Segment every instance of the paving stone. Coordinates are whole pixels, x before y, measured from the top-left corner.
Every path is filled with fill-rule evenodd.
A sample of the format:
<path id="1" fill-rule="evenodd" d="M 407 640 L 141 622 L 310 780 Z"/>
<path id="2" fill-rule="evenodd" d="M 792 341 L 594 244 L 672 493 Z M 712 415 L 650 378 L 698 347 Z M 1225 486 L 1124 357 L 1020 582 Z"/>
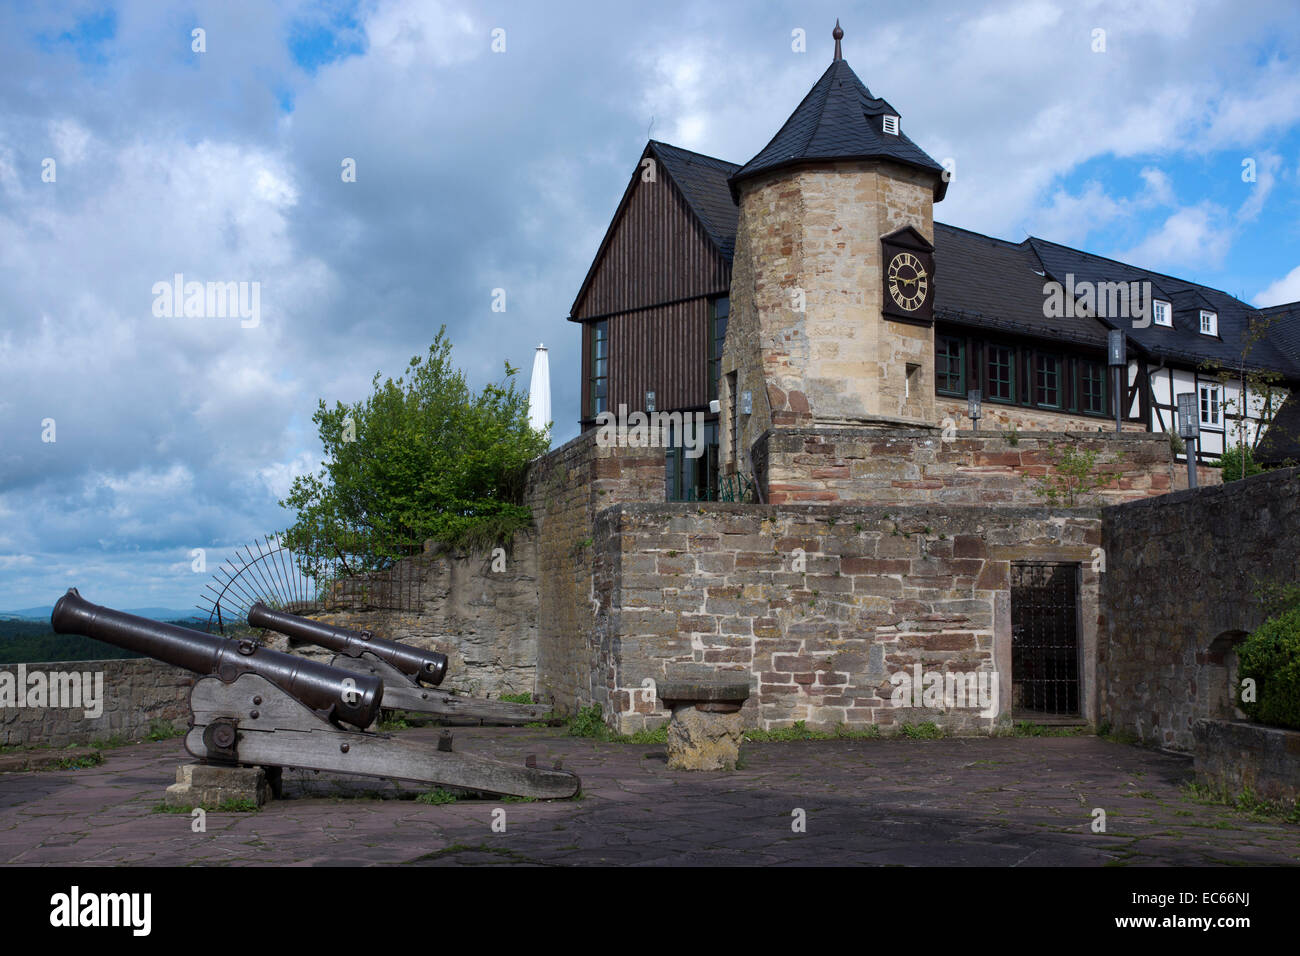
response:
<path id="1" fill-rule="evenodd" d="M 192 833 L 190 815 L 154 812 L 185 753 L 177 740 L 118 749 L 98 768 L 0 774 L 0 863 L 83 865 L 539 865 L 954 865 L 1034 866 L 1300 864 L 1300 828 L 1186 800 L 1179 788 L 1192 778 L 1191 759 L 1085 737 L 1067 738 L 822 741 L 745 744 L 741 771 L 676 774 L 638 745 L 616 745 L 566 737 L 556 729 L 458 728 L 465 749 L 513 762 L 532 752 L 557 755 L 583 779 L 584 800 L 547 803 L 464 800 L 445 805 L 424 805 L 409 798 L 425 789 L 323 774 L 286 773 L 286 797 L 254 813 L 207 813 L 207 832 Z M 433 744 L 436 728 L 403 730 L 402 738 Z M 1107 833 L 1091 833 L 1093 807 L 1107 810 Z M 507 832 L 491 832 L 494 807 L 507 810 Z M 806 810 L 807 832 L 791 831 L 793 808 Z"/>

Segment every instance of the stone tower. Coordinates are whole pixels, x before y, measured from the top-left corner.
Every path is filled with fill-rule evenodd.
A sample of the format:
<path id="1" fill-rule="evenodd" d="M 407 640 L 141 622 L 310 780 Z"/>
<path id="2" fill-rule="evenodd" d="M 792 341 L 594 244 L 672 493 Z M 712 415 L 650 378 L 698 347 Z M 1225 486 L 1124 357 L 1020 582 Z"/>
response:
<path id="1" fill-rule="evenodd" d="M 770 143 L 729 179 L 739 209 L 728 327 L 722 365 L 721 402 L 723 459 L 731 470 L 752 471 L 747 451 L 768 428 L 787 426 L 935 425 L 933 328 L 931 267 L 928 309 L 899 317 L 888 296 L 891 235 L 932 266 L 933 203 L 942 199 L 947 184 L 943 168 L 905 136 L 898 113 L 884 100 L 873 96 L 841 56 L 842 30 L 836 22 L 834 60 Z M 904 272 L 902 289 L 918 289 L 916 275 Z"/>

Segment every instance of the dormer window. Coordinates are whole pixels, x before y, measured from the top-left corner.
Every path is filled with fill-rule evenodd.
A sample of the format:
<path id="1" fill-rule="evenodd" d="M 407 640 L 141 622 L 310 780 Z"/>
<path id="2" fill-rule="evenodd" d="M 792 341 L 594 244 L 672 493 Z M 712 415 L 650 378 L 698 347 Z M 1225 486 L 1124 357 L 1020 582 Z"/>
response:
<path id="1" fill-rule="evenodd" d="M 899 131 L 899 117 L 894 115 L 883 115 L 883 131 L 888 134 L 894 135 L 898 135 Z"/>
<path id="2" fill-rule="evenodd" d="M 1159 300 L 1154 300 L 1153 305 L 1153 321 L 1155 325 L 1172 328 L 1172 306 L 1170 302 Z"/>
<path id="3" fill-rule="evenodd" d="M 1217 336 L 1217 313 L 1209 310 L 1200 310 L 1200 330 L 1201 334 L 1213 336 Z"/>

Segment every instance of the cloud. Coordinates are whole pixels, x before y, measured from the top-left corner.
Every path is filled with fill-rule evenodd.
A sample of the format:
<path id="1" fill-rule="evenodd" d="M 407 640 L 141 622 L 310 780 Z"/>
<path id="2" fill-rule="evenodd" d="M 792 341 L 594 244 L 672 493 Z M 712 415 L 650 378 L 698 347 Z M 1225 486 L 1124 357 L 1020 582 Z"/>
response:
<path id="1" fill-rule="evenodd" d="M 200 0 L 188 8 L 161 8 L 150 0 L 117 0 L 109 16 L 79 6 L 9 4 L 0 10 L 0 554 L 37 557 L 0 580 L 0 607 L 44 604 L 70 583 L 94 581 L 94 596 L 125 605 L 182 604 L 200 589 L 188 568 L 188 549 L 232 546 L 284 526 L 289 516 L 277 506 L 295 475 L 318 468 L 320 447 L 310 420 L 318 399 L 357 401 L 376 371 L 397 375 L 444 323 L 475 386 L 500 377 L 503 360 L 527 370 L 539 340 L 550 348 L 557 444 L 577 433 L 580 353 L 569 307 L 641 152 L 651 114 L 657 138 L 742 163 L 767 143 L 829 62 L 831 21 L 839 14 L 846 58 L 873 91 L 901 111 L 906 132 L 936 158 L 955 157 L 959 175 L 937 212 L 941 219 L 995 234 L 1129 245 L 1143 261 L 1223 262 L 1243 223 L 1268 220 L 1294 177 L 1264 161 L 1271 154 L 1294 155 L 1281 139 L 1300 122 L 1300 49 L 1289 4 L 1262 0 L 1250 19 L 1233 4 L 918 3 L 888 11 L 838 13 L 818 24 L 805 4 L 717 5 L 670 1 L 649 15 L 640 7 L 600 9 L 563 1 L 495 9 L 453 0 L 379 0 L 318 7 L 292 1 Z M 196 281 L 259 281 L 263 321 L 242 330 L 237 321 L 153 318 L 152 285 L 179 272 Z M 1201 162 L 1215 150 L 1262 158 L 1253 192 L 1179 206 L 1179 163 Z M 1121 187 L 1105 164 L 1120 158 L 1140 170 L 1140 185 Z M 188 45 L 196 22 L 207 30 L 208 53 L 194 54 Z M 60 165 L 55 185 L 40 181 L 40 160 L 52 155 Z M 1108 53 L 1090 52 L 1091 29 L 1108 29 Z M 357 160 L 356 183 L 343 183 L 339 166 L 345 156 Z M 492 288 L 509 294 L 506 314 L 490 311 Z M 40 441 L 43 418 L 55 418 L 59 440 Z M 491 30 L 506 30 L 507 53 L 491 52 Z M 793 53 L 791 30 L 806 29 L 807 53 Z"/>
<path id="2" fill-rule="evenodd" d="M 1261 307 L 1300 302 L 1300 266 L 1297 266 L 1284 276 L 1264 288 L 1251 299 L 1252 304 Z"/>
<path id="3" fill-rule="evenodd" d="M 1222 261 L 1230 245 L 1233 233 L 1225 211 L 1220 207 L 1207 201 L 1181 209 L 1167 217 L 1158 229 L 1119 258 L 1160 270 L 1181 266 L 1217 265 Z"/>

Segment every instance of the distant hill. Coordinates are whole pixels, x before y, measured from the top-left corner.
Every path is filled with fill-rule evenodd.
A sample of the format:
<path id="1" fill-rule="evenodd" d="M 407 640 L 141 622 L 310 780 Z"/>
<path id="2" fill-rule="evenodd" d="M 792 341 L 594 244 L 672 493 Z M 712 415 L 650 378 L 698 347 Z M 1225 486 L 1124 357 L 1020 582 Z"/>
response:
<path id="1" fill-rule="evenodd" d="M 206 620 L 206 616 L 196 608 L 181 609 L 154 607 L 120 609 L 132 615 L 160 621 Z M 48 622 L 53 610 L 53 606 L 17 609 L 13 611 L 0 611 L 0 619 L 9 620 L 42 621 Z"/>
<path id="2" fill-rule="evenodd" d="M 143 656 L 109 644 L 78 635 L 57 635 L 52 633 L 47 613 L 44 618 L 0 618 L 0 664 L 133 658 Z M 187 616 L 170 618 L 170 622 L 201 631 L 206 618 Z M 170 614 L 164 609 L 152 609 L 160 614 Z M 140 616 L 152 616 L 133 612 Z"/>

